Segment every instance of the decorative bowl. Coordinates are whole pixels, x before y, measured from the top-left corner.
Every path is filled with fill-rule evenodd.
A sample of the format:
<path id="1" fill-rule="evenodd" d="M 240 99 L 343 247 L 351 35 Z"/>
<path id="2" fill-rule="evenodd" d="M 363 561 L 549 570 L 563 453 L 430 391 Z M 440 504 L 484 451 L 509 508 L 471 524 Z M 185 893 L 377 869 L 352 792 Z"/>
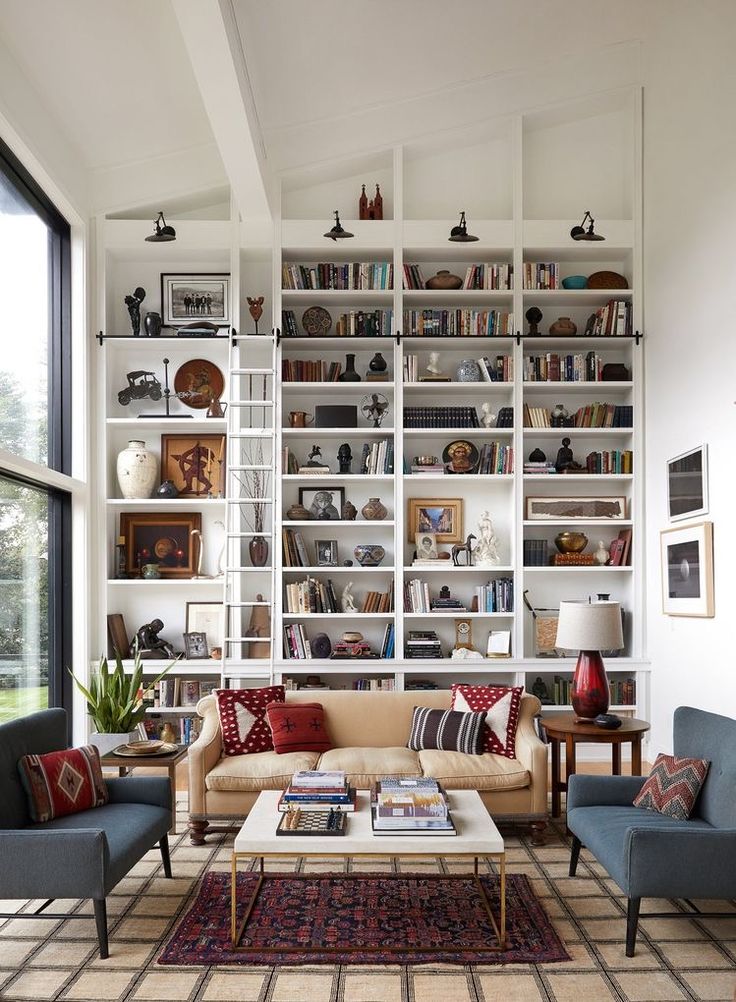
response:
<path id="1" fill-rule="evenodd" d="M 359 544 L 354 549 L 354 554 L 358 563 L 364 567 L 375 566 L 379 566 L 385 555 L 385 548 L 379 544 Z"/>
<path id="2" fill-rule="evenodd" d="M 587 276 L 579 275 L 573 275 L 562 279 L 562 287 L 569 290 L 584 289 L 588 287 L 588 280 Z"/>
<path id="3" fill-rule="evenodd" d="M 555 536 L 555 544 L 560 553 L 582 553 L 588 543 L 588 538 L 584 533 L 576 531 L 562 531 Z"/>

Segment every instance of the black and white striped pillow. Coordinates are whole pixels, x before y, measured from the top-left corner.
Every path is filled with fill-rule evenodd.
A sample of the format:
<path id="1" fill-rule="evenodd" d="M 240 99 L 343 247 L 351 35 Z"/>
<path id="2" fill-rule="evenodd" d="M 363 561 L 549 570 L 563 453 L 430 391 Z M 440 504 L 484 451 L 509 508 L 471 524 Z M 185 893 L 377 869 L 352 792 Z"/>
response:
<path id="1" fill-rule="evenodd" d="M 410 749 L 417 750 L 433 749 L 462 752 L 468 754 L 479 754 L 483 753 L 485 712 L 466 712 L 418 707 L 414 707 L 412 725 L 407 745 Z"/>

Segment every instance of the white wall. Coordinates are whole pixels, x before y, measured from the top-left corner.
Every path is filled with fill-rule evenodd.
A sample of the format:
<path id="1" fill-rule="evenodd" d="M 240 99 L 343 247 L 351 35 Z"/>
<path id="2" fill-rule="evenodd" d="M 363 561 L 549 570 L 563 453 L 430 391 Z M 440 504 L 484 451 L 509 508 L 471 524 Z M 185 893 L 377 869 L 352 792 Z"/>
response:
<path id="1" fill-rule="evenodd" d="M 736 466 L 734 462 L 736 419 L 736 339 L 734 335 L 734 224 L 736 220 L 736 135 L 732 115 L 736 86 L 732 47 L 736 28 L 736 8 L 731 0 L 668 0 L 664 14 L 650 25 L 644 49 L 644 277 L 646 332 L 648 649 L 653 664 L 651 753 L 670 750 L 673 709 L 686 703 L 736 717 L 736 659 L 733 640 L 736 609 L 736 577 L 732 564 Z M 710 462 L 710 513 L 705 517 L 715 523 L 715 618 L 706 620 L 662 616 L 658 532 L 667 527 L 665 460 L 703 442 L 708 443 Z"/>

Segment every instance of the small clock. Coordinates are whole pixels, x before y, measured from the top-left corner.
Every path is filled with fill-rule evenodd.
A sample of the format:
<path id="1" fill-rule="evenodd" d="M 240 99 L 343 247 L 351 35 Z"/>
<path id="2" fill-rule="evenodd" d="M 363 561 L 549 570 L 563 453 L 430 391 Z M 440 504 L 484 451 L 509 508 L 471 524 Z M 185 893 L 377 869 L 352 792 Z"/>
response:
<path id="1" fill-rule="evenodd" d="M 473 649 L 472 638 L 472 621 L 465 619 L 455 619 L 455 631 L 456 635 L 455 644 L 455 649 L 459 649 L 464 648 L 469 649 Z"/>

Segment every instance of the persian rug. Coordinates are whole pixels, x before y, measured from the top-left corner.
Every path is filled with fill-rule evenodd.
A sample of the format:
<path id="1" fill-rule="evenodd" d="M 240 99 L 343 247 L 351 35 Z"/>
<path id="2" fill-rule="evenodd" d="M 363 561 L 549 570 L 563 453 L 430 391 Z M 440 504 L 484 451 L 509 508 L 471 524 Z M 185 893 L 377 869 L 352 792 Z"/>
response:
<path id="1" fill-rule="evenodd" d="M 443 963 L 474 964 L 544 963 L 571 960 L 524 874 L 507 876 L 507 946 L 503 952 L 489 948 L 498 942 L 473 878 L 413 875 L 388 878 L 383 874 L 361 874 L 359 879 L 338 875 L 316 878 L 288 876 L 264 882 L 241 943 L 256 950 L 246 953 L 234 950 L 230 943 L 230 874 L 212 871 L 206 874 L 194 903 L 179 924 L 156 962 L 162 965 L 396 964 Z M 244 873 L 238 876 L 239 919 L 254 890 L 257 874 Z M 498 878 L 484 875 L 482 882 L 498 922 Z"/>

